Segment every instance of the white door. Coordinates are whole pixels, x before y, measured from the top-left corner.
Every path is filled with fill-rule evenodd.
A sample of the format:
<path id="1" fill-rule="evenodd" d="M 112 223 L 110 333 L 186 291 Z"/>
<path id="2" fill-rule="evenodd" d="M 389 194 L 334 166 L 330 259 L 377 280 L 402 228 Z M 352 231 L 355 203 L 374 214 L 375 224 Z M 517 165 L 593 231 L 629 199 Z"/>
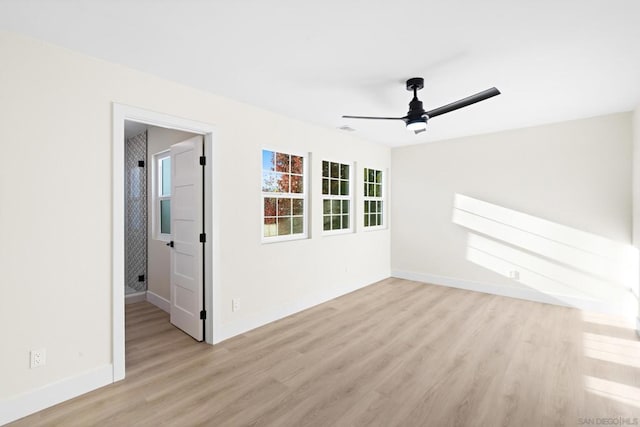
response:
<path id="1" fill-rule="evenodd" d="M 171 300 L 170 315 L 170 322 L 199 341 L 203 340 L 203 321 L 200 314 L 203 309 L 203 244 L 199 241 L 203 228 L 203 168 L 200 164 L 200 158 L 203 153 L 203 141 L 201 135 L 170 146 L 171 160 L 171 233 L 173 244 L 171 251 L 170 276 L 170 296 Z"/>

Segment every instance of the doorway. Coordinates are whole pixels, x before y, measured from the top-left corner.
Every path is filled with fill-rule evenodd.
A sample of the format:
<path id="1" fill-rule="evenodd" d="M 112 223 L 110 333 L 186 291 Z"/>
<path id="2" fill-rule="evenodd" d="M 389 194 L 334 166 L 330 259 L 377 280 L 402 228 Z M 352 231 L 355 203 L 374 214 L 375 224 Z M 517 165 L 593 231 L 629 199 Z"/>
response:
<path id="1" fill-rule="evenodd" d="M 171 323 L 186 332 L 198 341 L 203 341 L 203 300 L 202 278 L 204 273 L 201 236 L 207 236 L 203 224 L 204 165 L 199 160 L 204 156 L 202 135 L 125 120 L 125 303 L 146 301 L 169 313 Z"/>
<path id="2" fill-rule="evenodd" d="M 199 309 L 197 313 L 203 330 L 188 332 L 192 335 L 202 337 L 206 343 L 213 344 L 215 339 L 213 300 L 215 301 L 212 268 L 214 255 L 213 202 L 212 158 L 213 150 L 213 127 L 210 125 L 114 103 L 113 110 L 113 256 L 112 264 L 113 308 L 113 372 L 114 382 L 125 377 L 124 320 L 126 254 L 125 177 L 126 164 L 125 151 L 126 146 L 125 123 L 135 123 L 148 129 L 165 129 L 167 133 L 197 135 L 193 140 L 169 149 L 169 155 L 180 156 L 171 170 L 171 176 L 177 177 L 178 184 L 174 184 L 173 191 L 182 191 L 177 185 L 190 190 L 200 188 L 200 195 L 188 209 L 179 211 L 172 223 L 177 230 L 184 230 L 189 220 L 198 228 L 198 247 L 203 256 L 185 260 L 184 253 L 195 253 L 183 236 L 180 240 L 173 239 L 161 244 L 181 248 L 178 252 L 179 259 L 172 254 L 172 274 L 182 274 L 181 280 L 190 275 L 184 266 L 191 265 L 192 270 L 197 263 L 197 272 L 202 273 L 193 280 L 199 288 Z M 192 307 L 185 304 L 185 289 L 180 289 L 182 300 L 171 301 L 172 323 L 175 324 L 185 317 L 185 309 Z M 195 161 L 201 172 L 195 179 L 187 166 L 191 161 L 195 167 Z M 199 211 L 198 221 L 184 216 L 187 211 Z M 153 157 L 147 156 L 145 162 L 155 162 Z M 148 268 L 144 278 L 148 279 L 151 272 Z M 176 322 L 173 315 L 173 308 L 176 308 Z M 144 164 L 155 169 L 157 165 Z M 149 236 L 155 231 L 150 229 Z M 179 269 L 173 268 L 180 263 Z"/>

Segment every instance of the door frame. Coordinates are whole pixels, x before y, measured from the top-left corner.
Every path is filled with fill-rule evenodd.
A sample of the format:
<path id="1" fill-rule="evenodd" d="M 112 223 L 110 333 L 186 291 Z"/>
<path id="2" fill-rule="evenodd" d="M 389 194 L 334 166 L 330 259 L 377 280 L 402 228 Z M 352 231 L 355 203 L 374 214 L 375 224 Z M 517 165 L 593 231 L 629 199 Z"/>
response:
<path id="1" fill-rule="evenodd" d="M 212 344 L 219 342 L 220 310 L 214 309 L 214 301 L 219 301 L 219 290 L 213 268 L 219 255 L 214 244 L 217 234 L 217 223 L 214 211 L 213 148 L 215 129 L 213 125 L 113 102 L 112 107 L 112 346 L 113 382 L 121 380 L 125 378 L 125 318 L 124 314 L 125 296 L 124 288 L 125 234 L 125 199 L 124 172 L 125 152 L 124 125 L 126 120 L 203 135 L 204 139 L 204 148 L 207 164 L 205 171 L 204 203 L 205 209 L 204 224 L 207 235 L 205 246 L 204 277 L 205 309 L 207 313 L 205 324 L 205 343 Z"/>

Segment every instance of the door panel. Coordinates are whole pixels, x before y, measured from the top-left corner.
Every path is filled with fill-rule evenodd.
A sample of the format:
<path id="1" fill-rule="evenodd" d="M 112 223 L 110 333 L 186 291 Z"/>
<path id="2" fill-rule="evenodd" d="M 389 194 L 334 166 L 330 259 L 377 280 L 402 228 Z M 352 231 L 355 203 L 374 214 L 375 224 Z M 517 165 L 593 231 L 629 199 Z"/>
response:
<path id="1" fill-rule="evenodd" d="M 203 321 L 199 318 L 203 300 L 203 247 L 199 240 L 199 236 L 203 227 L 202 206 L 202 167 L 199 162 L 203 149 L 203 141 L 201 135 L 171 146 L 171 228 L 174 245 L 171 251 L 171 299 L 170 322 L 198 340 L 203 340 Z"/>

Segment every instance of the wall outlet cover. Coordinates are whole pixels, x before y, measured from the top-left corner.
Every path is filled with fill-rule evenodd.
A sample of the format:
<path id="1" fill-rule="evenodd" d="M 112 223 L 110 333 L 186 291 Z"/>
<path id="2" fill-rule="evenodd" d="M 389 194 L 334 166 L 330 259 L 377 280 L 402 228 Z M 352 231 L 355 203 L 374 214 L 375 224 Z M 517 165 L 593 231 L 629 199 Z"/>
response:
<path id="1" fill-rule="evenodd" d="M 42 348 L 43 349 L 31 350 L 30 353 L 30 368 L 36 368 L 42 366 L 46 364 L 46 349 Z"/>

